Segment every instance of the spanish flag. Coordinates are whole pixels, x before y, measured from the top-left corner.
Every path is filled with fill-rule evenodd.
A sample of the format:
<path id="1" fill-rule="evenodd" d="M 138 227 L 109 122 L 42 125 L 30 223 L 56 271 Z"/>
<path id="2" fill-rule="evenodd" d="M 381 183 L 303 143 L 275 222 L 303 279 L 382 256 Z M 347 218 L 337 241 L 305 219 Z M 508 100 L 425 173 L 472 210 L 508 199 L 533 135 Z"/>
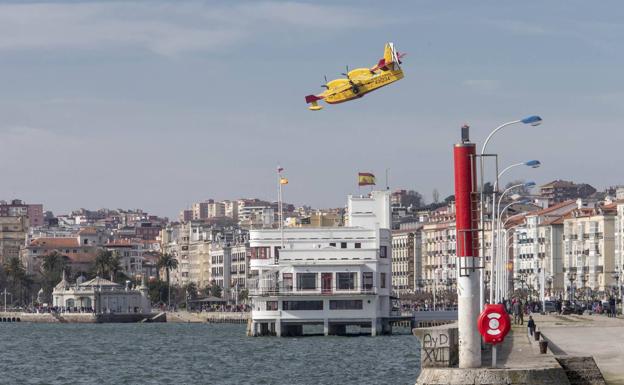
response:
<path id="1" fill-rule="evenodd" d="M 371 185 L 375 185 L 375 178 L 374 174 L 370 173 L 364 173 L 360 172 L 359 174 L 358 172 L 358 185 L 361 186 Z"/>

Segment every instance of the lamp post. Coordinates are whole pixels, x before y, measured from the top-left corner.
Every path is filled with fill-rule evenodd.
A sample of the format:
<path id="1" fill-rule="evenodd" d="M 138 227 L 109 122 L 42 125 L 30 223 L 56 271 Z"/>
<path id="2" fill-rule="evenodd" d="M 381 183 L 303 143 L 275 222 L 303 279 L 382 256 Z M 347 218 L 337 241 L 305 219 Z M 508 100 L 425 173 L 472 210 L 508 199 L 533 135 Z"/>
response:
<path id="1" fill-rule="evenodd" d="M 496 303 L 500 302 L 506 294 L 505 281 L 504 279 L 507 259 L 508 247 L 509 238 L 507 240 L 507 233 L 508 231 L 520 226 L 520 224 L 513 226 L 508 229 L 505 228 L 506 224 L 512 218 L 508 218 L 502 223 L 502 217 L 508 208 L 514 205 L 527 203 L 529 200 L 524 199 L 512 202 L 505 206 L 496 217 L 496 223 L 499 224 L 496 235 L 496 248 L 497 252 L 496 271 L 496 285 L 495 299 Z"/>
<path id="2" fill-rule="evenodd" d="M 488 143 L 497 132 L 506 127 L 521 123 L 536 126 L 542 123 L 542 118 L 536 115 L 532 115 L 523 119 L 510 121 L 502 124 L 494 129 L 486 138 L 482 147 L 479 158 L 480 191 L 480 227 L 483 232 L 484 228 L 485 218 L 484 192 L 483 188 L 484 174 L 484 166 L 483 157 L 486 156 L 486 151 Z M 480 306 L 482 309 L 485 301 L 484 278 L 484 274 L 483 269 L 480 269 L 479 280 L 480 278 Z M 481 242 L 480 254 L 483 259 L 485 255 L 485 242 Z M 492 214 L 494 213 L 494 199 L 492 202 Z M 492 260 L 493 258 L 493 251 L 492 253 Z"/>
<path id="3" fill-rule="evenodd" d="M 2 294 L 4 295 L 4 311 L 6 314 L 7 310 L 7 295 L 11 295 L 12 297 L 11 293 L 7 292 L 6 288 L 5 287 Z"/>
<path id="4" fill-rule="evenodd" d="M 509 258 L 508 254 L 509 246 L 509 242 L 514 238 L 514 234 L 507 235 L 508 232 L 522 225 L 518 224 L 503 230 L 505 235 L 505 242 L 502 249 L 501 268 L 501 282 L 502 290 L 500 290 L 501 298 L 504 297 L 508 298 L 509 290 L 509 271 L 512 271 L 512 278 L 513 280 L 513 270 L 508 270 Z M 509 218 L 503 223 L 503 229 L 509 219 Z"/>
<path id="5" fill-rule="evenodd" d="M 497 176 L 494 186 L 492 194 L 492 202 L 496 202 L 496 195 L 498 191 L 499 184 L 498 184 L 502 176 L 507 172 L 512 169 L 516 167 L 523 166 L 534 168 L 538 168 L 541 166 L 541 162 L 538 160 L 530 160 L 528 161 L 515 163 L 508 166 L 501 171 Z M 502 245 L 500 241 L 495 244 L 496 248 L 493 243 L 492 252 L 492 261 L 497 253 L 497 251 Z M 492 225 L 492 242 L 494 242 L 494 222 Z M 502 259 L 501 260 L 500 256 L 496 262 L 500 266 L 502 263 Z M 503 268 L 499 267 L 497 270 L 503 275 Z M 493 217 L 499 221 L 496 223 L 500 223 L 500 218 L 495 216 Z M 505 212 L 507 208 L 503 208 L 502 212 Z M 527 201 L 523 201 L 526 203 Z M 498 292 L 500 293 L 500 289 Z"/>
<path id="6" fill-rule="evenodd" d="M 492 256 L 490 266 L 490 276 L 494 278 L 494 272 L 495 266 L 499 266 L 499 262 L 496 259 L 495 234 L 500 232 L 500 220 L 497 221 L 500 211 L 500 207 L 502 200 L 506 194 L 514 189 L 521 187 L 529 188 L 535 186 L 535 182 L 525 182 L 527 183 L 522 183 L 511 186 L 502 193 L 498 199 L 498 203 L 493 202 L 492 229 L 491 235 L 492 241 Z M 490 303 L 494 303 L 494 287 L 491 283 L 490 298 Z M 495 282 L 495 281 L 491 279 L 491 282 Z M 497 225 L 495 228 L 495 224 Z"/>
<path id="7" fill-rule="evenodd" d="M 573 301 L 575 296 L 574 289 L 574 285 L 575 277 L 572 275 L 569 276 L 570 286 L 570 292 L 569 296 L 570 296 L 569 300 L 572 302 Z"/>
<path id="8" fill-rule="evenodd" d="M 616 281 L 617 289 L 621 302 L 621 306 L 624 306 L 624 298 L 623 300 L 622 296 L 622 287 L 620 284 L 620 280 L 622 277 L 618 269 L 612 275 L 613 277 Z M 622 313 L 624 314 L 624 307 Z M 616 310 L 617 308 L 617 302 L 616 304 Z M 616 312 L 616 317 L 617 315 L 617 310 Z"/>

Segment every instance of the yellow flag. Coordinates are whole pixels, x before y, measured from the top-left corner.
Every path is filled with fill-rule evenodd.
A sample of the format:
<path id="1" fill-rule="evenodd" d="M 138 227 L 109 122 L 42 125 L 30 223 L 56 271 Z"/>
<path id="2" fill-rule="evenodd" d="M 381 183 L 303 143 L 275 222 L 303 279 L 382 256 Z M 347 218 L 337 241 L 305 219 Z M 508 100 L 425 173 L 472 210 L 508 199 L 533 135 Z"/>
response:
<path id="1" fill-rule="evenodd" d="M 281 185 L 285 185 L 288 184 L 288 179 L 283 177 L 281 178 L 280 179 L 280 183 Z"/>

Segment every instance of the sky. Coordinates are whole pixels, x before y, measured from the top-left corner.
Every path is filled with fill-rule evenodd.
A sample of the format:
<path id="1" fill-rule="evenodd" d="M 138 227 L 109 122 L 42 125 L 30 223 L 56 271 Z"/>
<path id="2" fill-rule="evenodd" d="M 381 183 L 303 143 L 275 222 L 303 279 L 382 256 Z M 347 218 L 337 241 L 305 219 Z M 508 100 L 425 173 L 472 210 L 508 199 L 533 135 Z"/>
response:
<path id="1" fill-rule="evenodd" d="M 542 184 L 557 178 L 589 183 L 598 188 L 624 183 L 624 176 L 617 168 L 622 161 L 624 114 L 624 4 L 618 1 L 391 1 L 148 1 L 0 1 L 0 199 L 20 198 L 60 214 L 76 208 L 142 208 L 156 214 L 172 217 L 195 201 L 249 197 L 276 200 L 276 165 L 281 165 L 290 181 L 284 193 L 286 201 L 318 207 L 343 207 L 346 195 L 357 192 L 357 171 L 376 173 L 379 187 L 384 187 L 387 168 L 390 188 L 416 189 L 430 202 L 435 188 L 443 198 L 453 192 L 452 148 L 464 123 L 471 125 L 471 139 L 478 144 L 499 124 L 537 113 L 545 120 L 539 127 L 513 125 L 497 133 L 487 150 L 498 153 L 500 166 L 536 158 L 544 164 L 539 169 L 515 168 L 503 182 L 518 178 Z M 406 78 L 353 102 L 328 106 L 317 112 L 307 110 L 304 95 L 322 92 L 323 77 L 338 78 L 345 68 L 370 67 L 378 61 L 388 40 L 406 55 L 403 66 Z"/>

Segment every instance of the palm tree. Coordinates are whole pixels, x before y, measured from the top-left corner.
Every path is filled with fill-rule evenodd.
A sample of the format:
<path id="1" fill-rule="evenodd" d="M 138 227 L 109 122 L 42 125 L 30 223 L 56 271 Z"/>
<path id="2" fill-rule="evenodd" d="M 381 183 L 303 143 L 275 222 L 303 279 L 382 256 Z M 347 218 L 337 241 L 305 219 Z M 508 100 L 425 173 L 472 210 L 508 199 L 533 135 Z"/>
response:
<path id="1" fill-rule="evenodd" d="M 168 306 L 170 306 L 170 270 L 177 269 L 178 265 L 178 261 L 173 255 L 168 253 L 163 253 L 160 257 L 157 263 L 157 267 L 160 269 L 165 269 L 166 275 L 167 286 L 168 296 Z"/>
<path id="2" fill-rule="evenodd" d="M 42 285 L 44 289 L 44 293 L 48 298 L 51 293 L 53 287 L 60 281 L 63 271 L 67 271 L 69 268 L 68 263 L 70 259 L 55 250 L 43 256 L 43 261 L 41 266 L 42 272 Z"/>
<path id="3" fill-rule="evenodd" d="M 67 267 L 68 257 L 64 256 L 54 249 L 53 251 L 43 256 L 43 262 L 41 266 L 44 272 L 61 272 Z"/>
<path id="4" fill-rule="evenodd" d="M 108 269 L 110 273 L 111 281 L 115 282 L 115 279 L 119 271 L 122 270 L 121 261 L 118 255 L 114 255 L 109 259 L 108 264 Z"/>
<path id="5" fill-rule="evenodd" d="M 95 267 L 97 275 L 101 277 L 105 275 L 106 273 L 110 271 L 110 267 L 112 256 L 111 251 L 107 250 L 99 250 L 96 256 L 95 263 Z"/>
<path id="6" fill-rule="evenodd" d="M 18 257 L 10 257 L 4 264 L 4 269 L 7 275 L 11 282 L 11 285 L 14 291 L 18 291 L 19 289 L 19 294 L 18 298 L 21 303 L 22 291 L 22 279 L 26 276 L 26 272 L 23 265 Z"/>

